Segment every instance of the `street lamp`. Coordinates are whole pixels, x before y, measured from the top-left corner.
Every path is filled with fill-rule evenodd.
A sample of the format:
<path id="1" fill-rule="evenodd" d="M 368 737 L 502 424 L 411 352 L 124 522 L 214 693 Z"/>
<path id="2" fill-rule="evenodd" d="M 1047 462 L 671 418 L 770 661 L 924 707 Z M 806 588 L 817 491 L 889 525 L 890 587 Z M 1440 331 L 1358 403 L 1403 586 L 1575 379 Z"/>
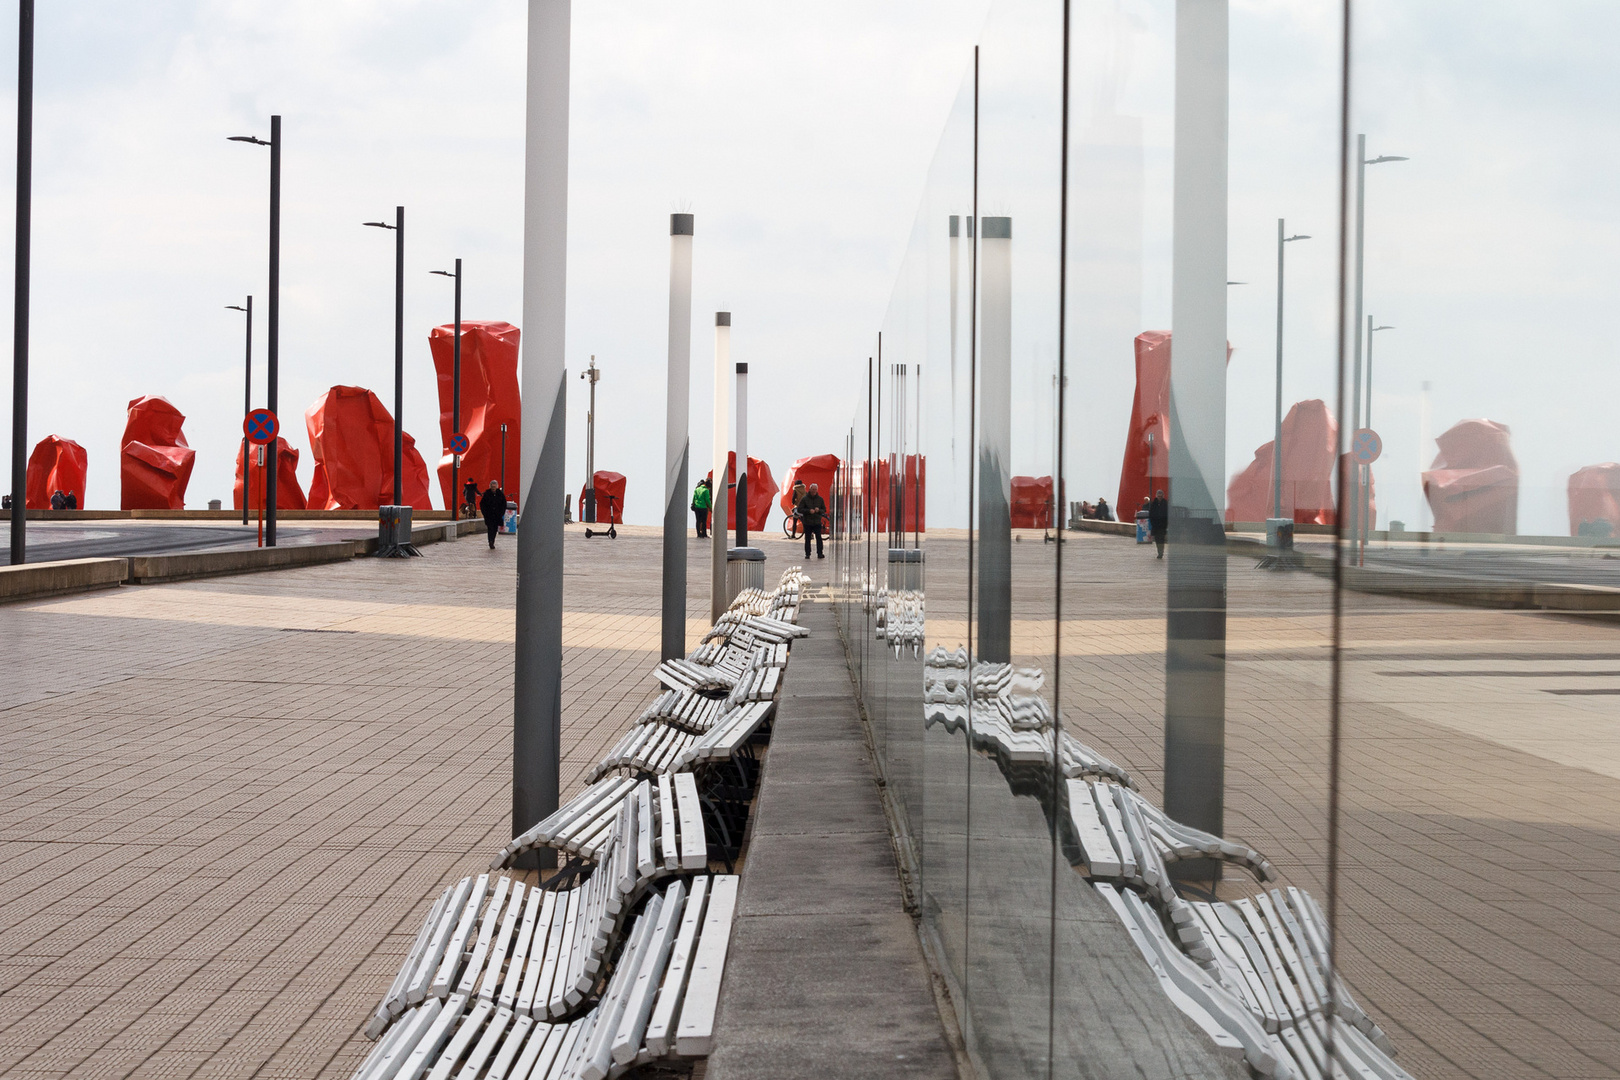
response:
<path id="1" fill-rule="evenodd" d="M 14 361 L 10 535 L 10 565 L 23 565 L 26 555 L 26 490 L 28 374 L 29 368 L 29 290 L 30 286 L 34 7 L 33 0 L 20 0 L 19 11 L 16 183 L 14 317 Z"/>
<path id="2" fill-rule="evenodd" d="M 271 115 L 270 120 L 270 139 L 266 141 L 253 136 L 231 136 L 227 140 L 270 147 L 268 303 L 267 320 L 267 409 L 276 414 L 278 407 L 279 366 L 279 293 L 281 170 L 281 115 Z M 278 451 L 277 443 L 273 440 L 266 446 L 265 509 L 265 542 L 267 546 L 276 547 Z"/>
<path id="3" fill-rule="evenodd" d="M 1371 429 L 1372 375 L 1373 347 L 1374 335 L 1380 331 L 1396 329 L 1389 325 L 1374 325 L 1374 318 L 1369 314 L 1366 318 L 1367 332 L 1366 397 L 1364 427 Z M 1362 496 L 1360 506 L 1360 536 L 1361 560 L 1364 564 L 1366 543 L 1370 529 L 1370 464 L 1364 467 L 1366 475 L 1362 483 Z"/>
<path id="4" fill-rule="evenodd" d="M 462 293 L 462 260 L 458 258 L 454 261 L 455 268 L 453 272 L 438 270 L 429 272 L 434 275 L 454 278 L 454 332 L 453 355 L 452 438 L 461 431 L 460 420 L 461 386 L 461 315 Z M 459 472 L 460 454 L 452 451 L 452 482 L 450 486 L 451 496 L 450 500 L 452 521 L 459 520 L 460 499 L 459 490 Z"/>
<path id="5" fill-rule="evenodd" d="M 396 232 L 395 363 L 393 495 L 393 505 L 403 505 L 403 325 L 404 251 L 404 208 L 399 205 L 396 209 L 396 223 L 392 225 L 385 222 L 364 222 L 365 226 L 392 230 Z"/>
<path id="6" fill-rule="evenodd" d="M 581 379 L 588 379 L 589 391 L 589 401 L 587 419 L 586 471 L 585 502 L 581 507 L 581 522 L 597 523 L 594 460 L 594 436 L 595 390 L 601 374 L 594 362 L 594 355 L 591 355 L 589 367 L 580 373 Z M 612 515 L 610 506 L 610 524 Z"/>
<path id="7" fill-rule="evenodd" d="M 236 305 L 226 305 L 226 309 L 245 312 L 246 336 L 245 363 L 244 417 L 252 411 L 251 399 L 252 337 L 252 295 L 246 297 L 246 306 Z M 245 432 L 242 443 L 243 497 L 243 525 L 249 525 L 249 467 L 248 462 L 249 444 Z"/>
<path id="8" fill-rule="evenodd" d="M 1385 155 L 1370 159 L 1366 157 L 1366 134 L 1357 134 L 1357 182 L 1355 278 L 1353 325 L 1354 330 L 1352 414 L 1351 433 L 1363 426 L 1361 397 L 1362 381 L 1362 353 L 1365 233 L 1365 183 L 1367 166 L 1409 160 L 1405 156 Z M 1352 513 L 1359 517 L 1361 498 L 1351 501 Z M 1353 522 L 1352 537 L 1358 536 L 1361 522 Z"/>
<path id="9" fill-rule="evenodd" d="M 1300 234 L 1285 236 L 1285 219 L 1279 218 L 1277 222 L 1277 257 L 1276 360 L 1274 421 L 1273 478 L 1273 493 L 1272 518 L 1280 518 L 1282 450 L 1282 396 L 1284 305 L 1284 253 L 1286 243 L 1311 239 L 1309 235 Z"/>

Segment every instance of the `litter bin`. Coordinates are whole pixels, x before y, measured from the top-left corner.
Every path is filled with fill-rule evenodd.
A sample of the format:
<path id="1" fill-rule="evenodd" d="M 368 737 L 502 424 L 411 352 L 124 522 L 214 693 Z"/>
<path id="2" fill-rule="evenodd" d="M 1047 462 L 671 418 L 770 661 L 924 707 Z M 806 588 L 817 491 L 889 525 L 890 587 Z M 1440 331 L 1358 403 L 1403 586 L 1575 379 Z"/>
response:
<path id="1" fill-rule="evenodd" d="M 506 534 L 515 534 L 518 529 L 519 517 L 517 503 L 508 499 L 504 514 L 503 514 L 499 531 Z"/>
<path id="2" fill-rule="evenodd" d="M 913 548 L 890 548 L 888 552 L 888 574 L 887 589 L 890 594 L 902 591 L 922 591 L 923 585 L 924 551 Z"/>
<path id="3" fill-rule="evenodd" d="M 1144 509 L 1137 511 L 1135 516 L 1136 534 L 1136 543 L 1143 544 L 1151 542 L 1151 529 L 1149 523 L 1149 512 Z"/>
<path id="4" fill-rule="evenodd" d="M 743 590 L 749 588 L 763 589 L 765 553 L 761 549 L 749 547 L 734 547 L 727 550 L 727 573 L 726 580 L 728 605 Z"/>

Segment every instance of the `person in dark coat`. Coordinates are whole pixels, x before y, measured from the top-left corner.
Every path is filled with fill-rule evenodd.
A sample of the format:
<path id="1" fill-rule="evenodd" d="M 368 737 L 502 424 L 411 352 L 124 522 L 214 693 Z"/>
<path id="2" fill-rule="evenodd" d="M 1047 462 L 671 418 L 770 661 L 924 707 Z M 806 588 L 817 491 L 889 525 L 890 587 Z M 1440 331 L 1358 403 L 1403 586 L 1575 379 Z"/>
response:
<path id="1" fill-rule="evenodd" d="M 479 509 L 485 521 L 488 537 L 489 548 L 493 549 L 496 537 L 506 510 L 506 497 L 493 480 L 479 500 Z"/>
<path id="2" fill-rule="evenodd" d="M 72 491 L 68 491 L 65 496 L 65 509 L 74 510 L 79 509 L 76 492 Z"/>
<path id="3" fill-rule="evenodd" d="M 463 503 L 469 515 L 477 511 L 480 501 L 480 491 L 475 479 L 469 477 L 463 485 Z"/>
<path id="4" fill-rule="evenodd" d="M 1169 511 L 1168 503 L 1164 491 L 1160 488 L 1148 506 L 1150 532 L 1157 549 L 1157 558 L 1163 559 L 1166 541 Z"/>
<path id="5" fill-rule="evenodd" d="M 824 558 L 823 543 L 824 524 L 827 513 L 826 503 L 819 493 L 817 484 L 811 484 L 806 494 L 799 500 L 794 512 L 803 522 L 806 560 L 810 557 L 811 538 L 814 534 L 817 558 Z"/>
<path id="6" fill-rule="evenodd" d="M 1095 512 L 1097 520 L 1111 522 L 1115 520 L 1114 516 L 1110 507 L 1105 498 L 1099 497 L 1095 508 Z"/>
<path id="7" fill-rule="evenodd" d="M 50 504 L 50 508 L 54 510 L 61 510 L 66 509 L 66 498 L 64 494 L 61 490 L 57 490 L 52 493 Z"/>

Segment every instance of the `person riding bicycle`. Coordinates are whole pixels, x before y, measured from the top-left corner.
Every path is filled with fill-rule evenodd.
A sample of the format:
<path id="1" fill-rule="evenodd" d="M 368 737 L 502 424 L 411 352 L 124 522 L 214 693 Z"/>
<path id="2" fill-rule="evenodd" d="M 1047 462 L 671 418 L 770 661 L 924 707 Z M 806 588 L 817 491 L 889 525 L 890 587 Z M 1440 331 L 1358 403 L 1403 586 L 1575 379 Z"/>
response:
<path id="1" fill-rule="evenodd" d="M 810 558 L 811 538 L 814 534 L 817 558 L 824 558 L 823 543 L 824 522 L 828 511 L 826 503 L 818 492 L 818 485 L 811 484 L 807 492 L 796 502 L 794 513 L 804 524 L 805 558 Z"/>

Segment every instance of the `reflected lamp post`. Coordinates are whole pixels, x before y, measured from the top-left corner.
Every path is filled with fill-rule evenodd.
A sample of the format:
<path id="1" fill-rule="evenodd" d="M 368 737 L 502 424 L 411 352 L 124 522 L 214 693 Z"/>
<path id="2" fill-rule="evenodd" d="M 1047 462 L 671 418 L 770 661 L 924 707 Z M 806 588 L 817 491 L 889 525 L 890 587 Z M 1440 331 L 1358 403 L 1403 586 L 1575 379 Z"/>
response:
<path id="1" fill-rule="evenodd" d="M 1276 369 L 1275 378 L 1272 518 L 1281 518 L 1282 417 L 1282 401 L 1284 306 L 1284 257 L 1286 243 L 1310 239 L 1310 235 L 1298 234 L 1291 236 L 1285 235 L 1285 220 L 1281 217 L 1277 221 L 1277 292 L 1276 315 Z"/>
<path id="2" fill-rule="evenodd" d="M 396 209 L 396 223 L 391 225 L 385 222 L 364 222 L 365 226 L 393 230 L 396 234 L 395 347 L 393 502 L 396 506 L 403 505 L 403 298 L 404 276 L 404 208 L 399 205 Z"/>
<path id="3" fill-rule="evenodd" d="M 451 272 L 440 270 L 430 271 L 434 275 L 452 277 L 454 281 L 454 327 L 453 360 L 452 417 L 452 438 L 461 431 L 460 418 L 461 392 L 461 356 L 462 260 L 458 257 L 454 262 L 455 270 Z M 452 478 L 449 501 L 452 521 L 459 520 L 460 499 L 459 488 L 459 474 L 460 454 L 452 452 Z"/>
<path id="4" fill-rule="evenodd" d="M 1367 166 L 1410 160 L 1405 156 L 1385 155 L 1370 159 L 1366 155 L 1366 134 L 1357 134 L 1357 155 L 1355 268 L 1353 331 L 1353 376 L 1351 434 L 1362 426 L 1362 354 L 1365 234 L 1365 190 L 1366 170 Z M 1360 517 L 1361 500 L 1359 496 L 1349 501 L 1353 515 Z M 1352 540 L 1359 534 L 1362 522 L 1356 521 L 1352 523 Z"/>
<path id="5" fill-rule="evenodd" d="M 252 311 L 253 299 L 250 294 L 246 299 L 246 306 L 236 305 L 226 305 L 226 309 L 244 312 L 246 329 L 244 399 L 244 417 L 252 411 L 251 397 L 252 345 Z M 243 496 L 243 525 L 250 524 L 248 492 L 250 487 L 248 482 L 249 472 L 248 460 L 249 443 L 245 431 L 242 442 Z"/>
<path id="6" fill-rule="evenodd" d="M 1366 356 L 1366 380 L 1365 427 L 1371 429 L 1372 371 L 1374 335 L 1378 332 L 1397 328 L 1390 325 L 1374 325 L 1374 318 L 1369 314 L 1366 318 L 1367 333 Z M 1360 508 L 1360 534 L 1361 562 L 1364 563 L 1365 551 L 1370 530 L 1371 502 L 1370 464 L 1363 467 L 1365 474 L 1361 481 L 1362 493 Z"/>
<path id="7" fill-rule="evenodd" d="M 227 140 L 268 147 L 270 151 L 269 202 L 269 255 L 266 364 L 267 368 L 267 391 L 266 408 L 273 413 L 278 412 L 279 364 L 279 280 L 280 258 L 281 148 L 281 115 L 271 115 L 270 120 L 270 137 L 268 141 L 252 136 L 230 136 Z M 273 547 L 277 545 L 277 502 L 278 447 L 273 439 L 266 447 L 265 510 L 265 545 Z"/>

